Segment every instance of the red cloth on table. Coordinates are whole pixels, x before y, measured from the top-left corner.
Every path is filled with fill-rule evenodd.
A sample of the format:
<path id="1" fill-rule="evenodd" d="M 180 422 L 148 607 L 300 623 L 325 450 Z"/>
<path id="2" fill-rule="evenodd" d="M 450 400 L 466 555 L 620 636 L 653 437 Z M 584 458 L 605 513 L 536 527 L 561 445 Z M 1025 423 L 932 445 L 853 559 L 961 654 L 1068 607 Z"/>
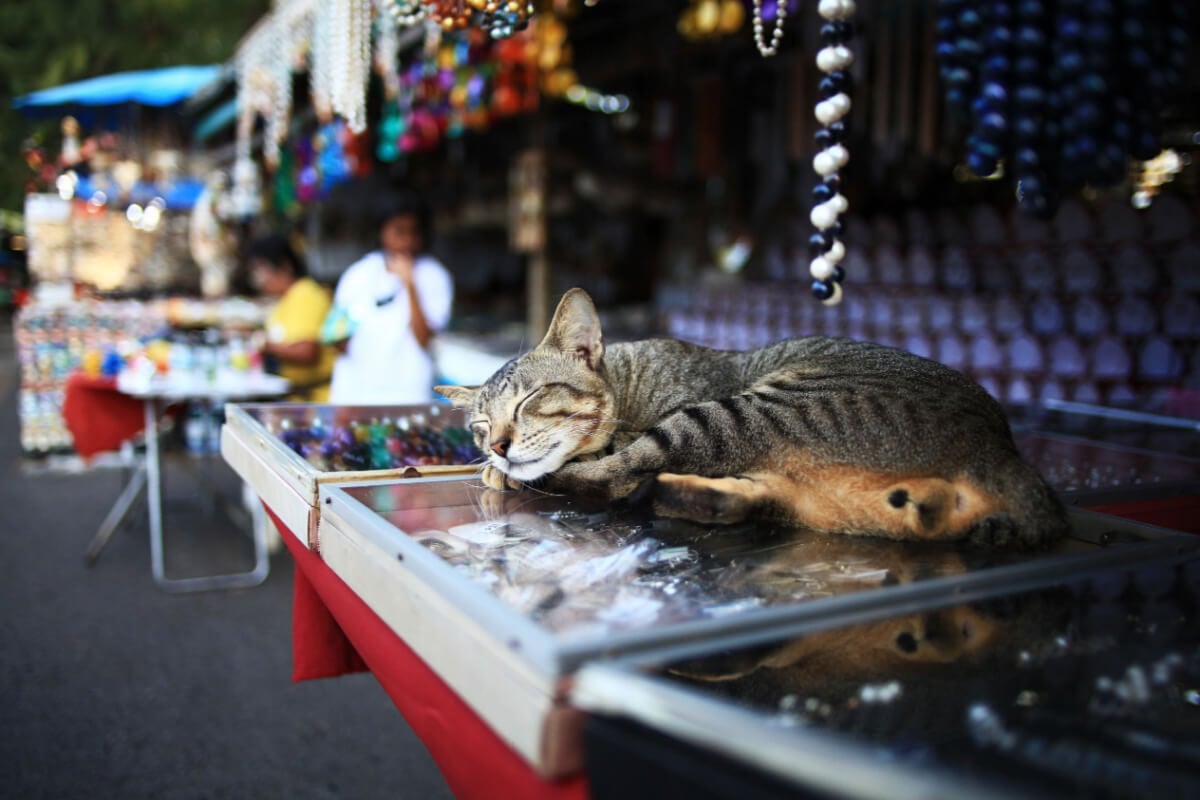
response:
<path id="1" fill-rule="evenodd" d="M 144 429 L 144 414 L 143 401 L 117 391 L 115 377 L 91 377 L 79 372 L 68 376 L 62 410 L 64 422 L 73 438 L 75 451 L 82 457 L 89 458 L 98 453 L 118 450 L 120 446 Z"/>
<path id="2" fill-rule="evenodd" d="M 1114 503 L 1094 506 L 1087 506 L 1089 510 L 1188 533 L 1200 534 L 1200 495 L 1183 495 L 1172 497 Z"/>
<path id="3" fill-rule="evenodd" d="M 556 800 L 585 800 L 588 790 L 583 775 L 557 782 L 543 779 L 516 753 L 317 556 L 307 549 L 270 509 L 266 509 L 296 561 L 293 618 L 294 679 L 336 675 L 341 667 L 356 669 L 363 665 L 370 669 L 416 734 L 421 738 L 458 800 L 509 798 Z"/>

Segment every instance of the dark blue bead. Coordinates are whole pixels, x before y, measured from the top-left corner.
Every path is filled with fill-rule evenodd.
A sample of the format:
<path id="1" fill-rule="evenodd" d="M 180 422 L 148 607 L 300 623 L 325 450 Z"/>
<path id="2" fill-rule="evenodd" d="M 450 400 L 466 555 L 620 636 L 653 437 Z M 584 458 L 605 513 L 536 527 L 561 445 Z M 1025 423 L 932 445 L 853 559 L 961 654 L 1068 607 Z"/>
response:
<path id="1" fill-rule="evenodd" d="M 1081 52 L 1070 50 L 1064 52 L 1058 59 L 1057 63 L 1062 72 L 1069 75 L 1077 73 L 1083 69 L 1085 65 L 1085 60 Z"/>
<path id="2" fill-rule="evenodd" d="M 1112 125 L 1111 132 L 1114 140 L 1122 145 L 1128 145 L 1131 135 L 1131 127 L 1127 121 L 1123 120 L 1116 120 Z"/>
<path id="3" fill-rule="evenodd" d="M 1095 158 L 1098 150 L 1098 146 L 1096 141 L 1093 137 L 1084 135 L 1077 138 L 1075 144 L 1080 160 L 1090 160 Z"/>
<path id="4" fill-rule="evenodd" d="M 818 182 L 813 188 L 812 193 L 812 197 L 815 203 L 822 203 L 832 198 L 835 193 L 833 188 L 822 182 Z"/>
<path id="5" fill-rule="evenodd" d="M 1038 18 L 1044 15 L 1045 11 L 1044 3 L 1039 0 L 1024 0 L 1017 5 L 1017 12 L 1021 17 L 1028 18 Z"/>
<path id="6" fill-rule="evenodd" d="M 1008 120 L 1004 115 L 995 112 L 991 112 L 982 116 L 979 123 L 981 131 L 987 133 L 1002 133 L 1008 130 Z"/>
<path id="7" fill-rule="evenodd" d="M 819 30 L 819 38 L 824 45 L 829 46 L 846 43 L 851 37 L 851 31 L 850 26 L 842 22 L 827 22 L 822 24 Z"/>
<path id="8" fill-rule="evenodd" d="M 958 20 L 958 24 L 964 29 L 968 31 L 978 31 L 982 26 L 982 19 L 976 10 L 968 7 L 959 13 Z"/>
<path id="9" fill-rule="evenodd" d="M 1045 94 L 1040 87 L 1033 85 L 1023 85 L 1017 88 L 1015 96 L 1016 103 L 1023 108 L 1036 108 L 1042 105 L 1045 100 Z"/>
<path id="10" fill-rule="evenodd" d="M 841 265 L 838 264 L 834 266 L 832 281 L 839 284 L 843 282 L 845 277 L 845 271 Z"/>
<path id="11" fill-rule="evenodd" d="M 936 22 L 936 31 L 939 38 L 944 38 L 954 34 L 957 30 L 957 22 L 955 18 L 946 16 L 939 16 Z"/>
<path id="12" fill-rule="evenodd" d="M 998 140 L 1003 132 L 998 132 L 994 130 L 984 132 L 975 139 L 972 150 L 987 158 L 998 160 L 1001 155 L 1001 148 Z"/>
<path id="13" fill-rule="evenodd" d="M 846 91 L 849 82 L 844 71 L 837 71 L 822 77 L 819 83 L 819 94 L 822 99 L 826 99 L 835 95 Z"/>
<path id="14" fill-rule="evenodd" d="M 977 58 L 983 55 L 983 45 L 979 40 L 968 37 L 960 37 L 954 41 L 959 53 L 967 58 Z"/>
<path id="15" fill-rule="evenodd" d="M 1108 90 L 1107 84 L 1103 77 L 1099 74 L 1090 72 L 1080 77 L 1080 87 L 1083 92 L 1092 95 L 1101 96 L 1106 94 Z"/>
<path id="16" fill-rule="evenodd" d="M 1028 116 L 1018 116 L 1015 121 L 1014 126 L 1014 133 L 1018 140 L 1025 141 L 1034 141 L 1040 138 L 1041 131 L 1041 127 L 1038 120 L 1034 117 Z"/>
<path id="17" fill-rule="evenodd" d="M 1081 127 L 1088 128 L 1093 128 L 1099 125 L 1103 118 L 1103 113 L 1099 105 L 1093 102 L 1084 102 L 1079 104 L 1075 107 L 1073 112 Z"/>
<path id="18" fill-rule="evenodd" d="M 1002 49 L 1007 47 L 1013 43 L 1013 33 L 1011 28 L 1001 25 L 990 28 L 987 34 L 986 40 L 989 46 L 996 49 Z"/>
<path id="19" fill-rule="evenodd" d="M 988 7 L 988 12 L 991 16 L 992 22 L 1003 23 L 1013 18 L 1013 4 L 1007 0 L 1001 0 L 997 2 L 993 2 Z"/>
<path id="20" fill-rule="evenodd" d="M 814 232 L 809 239 L 809 246 L 810 254 L 814 257 L 822 255 L 831 249 L 833 242 L 833 237 L 826 232 Z"/>
<path id="21" fill-rule="evenodd" d="M 949 106 L 956 109 L 962 109 L 966 101 L 966 94 L 964 90 L 960 88 L 949 88 L 946 93 L 946 101 Z"/>
<path id="22" fill-rule="evenodd" d="M 1086 27 L 1084 39 L 1091 45 L 1097 47 L 1106 47 L 1112 44 L 1113 38 L 1113 33 L 1111 28 L 1107 23 L 1099 22 L 1092 22 Z"/>
<path id="23" fill-rule="evenodd" d="M 1128 64 L 1136 70 L 1143 71 L 1147 69 L 1151 66 L 1152 60 L 1149 52 L 1140 47 L 1136 47 L 1129 50 L 1126 57 Z"/>
<path id="24" fill-rule="evenodd" d="M 1115 9 L 1111 0 L 1089 0 L 1088 7 L 1089 13 L 1094 17 L 1112 17 L 1115 13 Z"/>
<path id="25" fill-rule="evenodd" d="M 1138 160 L 1149 160 L 1154 158 L 1161 150 L 1161 143 L 1159 137 L 1156 132 L 1143 130 L 1135 135 L 1129 154 Z"/>
<path id="26" fill-rule="evenodd" d="M 946 63 L 952 63 L 958 58 L 958 50 L 954 43 L 949 41 L 941 41 L 936 44 L 935 55 L 939 62 Z"/>
<path id="27" fill-rule="evenodd" d="M 819 300 L 826 300 L 833 296 L 834 292 L 834 284 L 830 281 L 825 281 L 813 280 L 811 287 L 813 296 Z"/>
<path id="28" fill-rule="evenodd" d="M 1033 50 L 1040 49 L 1045 43 L 1045 37 L 1040 29 L 1028 26 L 1022 26 L 1017 30 L 1016 40 L 1017 46 L 1027 50 Z"/>
<path id="29" fill-rule="evenodd" d="M 981 91 L 981 96 L 990 102 L 1000 106 L 1007 102 L 1007 91 L 1004 85 L 998 82 L 992 81 L 984 84 Z"/>
<path id="30" fill-rule="evenodd" d="M 981 95 L 974 98 L 971 103 L 971 110 L 976 117 L 980 117 L 996 109 L 996 104 L 990 101 L 985 97 Z"/>
<path id="31" fill-rule="evenodd" d="M 846 124 L 844 119 L 832 122 L 826 129 L 829 133 L 833 143 L 841 143 L 845 140 L 846 134 Z"/>
<path id="32" fill-rule="evenodd" d="M 998 166 L 998 160 L 994 158 L 984 155 L 976 150 L 972 150 L 967 153 L 966 158 L 966 164 L 972 173 L 980 177 L 985 177 L 994 173 Z"/>
<path id="33" fill-rule="evenodd" d="M 840 239 L 844 237 L 845 231 L 845 226 L 842 220 L 839 218 L 827 231 L 833 238 Z"/>
<path id="34" fill-rule="evenodd" d="M 1016 59 L 1014 63 L 1013 71 L 1019 78 L 1029 80 L 1042 78 L 1043 68 L 1039 59 L 1033 56 L 1023 56 Z"/>
<path id="35" fill-rule="evenodd" d="M 1070 16 L 1066 16 L 1060 15 L 1057 26 L 1059 38 L 1065 41 L 1069 40 L 1082 38 L 1084 31 L 1084 25 L 1080 19 Z"/>
<path id="36" fill-rule="evenodd" d="M 1021 147 L 1016 152 L 1013 158 L 1014 168 L 1021 174 L 1027 174 L 1035 171 L 1040 163 L 1040 158 L 1036 150 L 1031 147 Z"/>
<path id="37" fill-rule="evenodd" d="M 1008 57 L 1001 54 L 993 54 L 988 57 L 983 64 L 981 70 L 982 77 L 987 80 L 1000 80 L 1005 78 L 1011 69 L 1011 61 Z"/>
<path id="38" fill-rule="evenodd" d="M 1122 32 L 1125 38 L 1131 42 L 1143 40 L 1146 36 L 1146 27 L 1142 21 L 1134 17 L 1126 17 L 1122 22 Z"/>
<path id="39" fill-rule="evenodd" d="M 946 82 L 952 86 L 963 87 L 969 85 L 972 81 L 972 76 L 970 71 L 960 66 L 949 71 L 946 76 Z"/>
<path id="40" fill-rule="evenodd" d="M 831 133 L 825 128 L 819 128 L 814 136 L 814 141 L 818 149 L 819 150 L 823 150 L 834 144 Z"/>

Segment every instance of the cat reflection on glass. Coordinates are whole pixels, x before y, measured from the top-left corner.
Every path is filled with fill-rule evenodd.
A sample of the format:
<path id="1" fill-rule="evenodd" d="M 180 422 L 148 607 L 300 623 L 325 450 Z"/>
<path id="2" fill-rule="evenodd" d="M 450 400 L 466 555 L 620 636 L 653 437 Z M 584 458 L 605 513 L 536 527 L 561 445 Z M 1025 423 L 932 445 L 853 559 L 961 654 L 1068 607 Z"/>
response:
<path id="1" fill-rule="evenodd" d="M 480 387 L 437 386 L 437 390 L 468 413 L 469 425 L 488 461 L 480 475 L 486 487 L 512 491 L 530 483 L 544 490 L 647 505 L 656 515 L 720 524 L 765 520 L 832 532 L 911 540 L 967 540 L 979 544 L 1040 546 L 1058 539 L 1067 529 L 1065 510 L 1037 471 L 1020 459 L 1003 408 L 975 382 L 949 367 L 894 348 L 865 342 L 817 336 L 783 341 L 752 351 L 718 351 L 667 338 L 605 345 L 595 305 L 585 291 L 573 288 L 562 297 L 544 340 L 530 352 L 509 362 Z"/>

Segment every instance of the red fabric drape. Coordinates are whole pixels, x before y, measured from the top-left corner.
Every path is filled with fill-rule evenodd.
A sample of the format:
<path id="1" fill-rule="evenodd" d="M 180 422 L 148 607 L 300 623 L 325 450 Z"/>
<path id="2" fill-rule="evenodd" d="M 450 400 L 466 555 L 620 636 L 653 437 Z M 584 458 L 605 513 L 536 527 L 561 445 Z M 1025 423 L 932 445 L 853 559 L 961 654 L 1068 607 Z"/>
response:
<path id="1" fill-rule="evenodd" d="M 143 401 L 120 393 L 116 387 L 116 379 L 109 377 L 91 377 L 81 373 L 75 373 L 67 377 L 62 412 L 65 425 L 72 435 L 76 452 L 86 459 L 99 453 L 119 450 L 121 444 L 142 431 L 144 426 Z"/>
<path id="2" fill-rule="evenodd" d="M 545 781 L 514 751 L 343 582 L 293 535 L 268 508 L 268 512 L 296 561 L 293 618 L 294 680 L 333 675 L 368 667 L 414 731 L 421 738 L 459 800 L 492 800 L 500 796 L 534 800 L 585 800 L 588 793 L 583 775 L 560 781 Z"/>

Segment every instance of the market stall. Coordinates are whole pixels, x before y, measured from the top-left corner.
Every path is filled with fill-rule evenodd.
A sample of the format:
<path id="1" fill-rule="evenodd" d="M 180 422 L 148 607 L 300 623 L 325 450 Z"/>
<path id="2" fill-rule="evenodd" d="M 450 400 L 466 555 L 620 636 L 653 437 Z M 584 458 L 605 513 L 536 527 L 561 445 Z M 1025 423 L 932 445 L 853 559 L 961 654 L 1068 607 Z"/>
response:
<path id="1" fill-rule="evenodd" d="M 233 414 L 224 438 L 227 457 L 262 497 L 298 563 L 294 620 L 295 679 L 325 677 L 369 667 L 430 749 L 459 797 L 490 796 L 499 780 L 528 796 L 571 796 L 584 789 L 577 775 L 587 765 L 589 793 L 616 791 L 632 773 L 605 759 L 642 763 L 598 724 L 628 714 L 664 734 L 663 748 L 682 739 L 701 748 L 674 750 L 668 765 L 705 761 L 708 748 L 748 762 L 748 776 L 715 785 L 710 796 L 730 796 L 784 773 L 785 784 L 886 796 L 881 787 L 958 786 L 939 772 L 913 773 L 905 764 L 872 763 L 871 751 L 824 738 L 815 753 L 839 754 L 864 767 L 842 783 L 819 768 L 823 760 L 788 757 L 804 744 L 776 731 L 776 722 L 748 729 L 742 747 L 716 741 L 696 719 L 687 689 L 662 692 L 624 667 L 598 669 L 594 664 L 692 663 L 721 675 L 736 669 L 738 649 L 761 659 L 769 643 L 912 609 L 913 619 L 951 599 L 974 606 L 994 597 L 1035 588 L 1053 600 L 1062 581 L 1136 568 L 1169 575 L 1180 558 L 1194 558 L 1200 539 L 1133 520 L 1149 515 L 1172 527 L 1192 526 L 1198 470 L 1193 460 L 1032 430 L 1020 436 L 1023 449 L 1059 484 L 1094 489 L 1085 503 L 1128 515 L 1128 519 L 1076 510 L 1071 537 L 1052 553 L 991 553 L 738 526 L 720 530 L 580 504 L 565 497 L 491 492 L 472 479 L 437 473 L 441 466 L 412 466 L 397 474 L 341 471 L 337 430 L 391 426 L 412 442 L 410 431 L 454 428 L 433 409 L 386 409 L 367 421 L 364 409 L 261 405 Z M 987 615 L 956 624 L 973 638 L 958 651 L 937 641 L 933 625 L 909 637 L 939 650 L 936 658 L 862 676 L 861 685 L 919 687 L 959 663 L 983 659 L 973 643 L 978 636 L 989 660 L 1017 657 L 989 627 L 1010 621 Z M 1129 499 L 1128 491 L 1158 485 L 1167 499 Z M 802 699 L 771 713 L 805 714 Z M 1186 676 L 1166 673 L 1163 680 L 1182 691 Z M 1065 464 L 1088 467 L 1082 476 L 1054 471 Z M 1062 737 L 1084 718 L 1068 715 Z M 1124 436 L 1155 434 L 1145 426 Z M 601 715 L 590 722 L 581 709 Z"/>

